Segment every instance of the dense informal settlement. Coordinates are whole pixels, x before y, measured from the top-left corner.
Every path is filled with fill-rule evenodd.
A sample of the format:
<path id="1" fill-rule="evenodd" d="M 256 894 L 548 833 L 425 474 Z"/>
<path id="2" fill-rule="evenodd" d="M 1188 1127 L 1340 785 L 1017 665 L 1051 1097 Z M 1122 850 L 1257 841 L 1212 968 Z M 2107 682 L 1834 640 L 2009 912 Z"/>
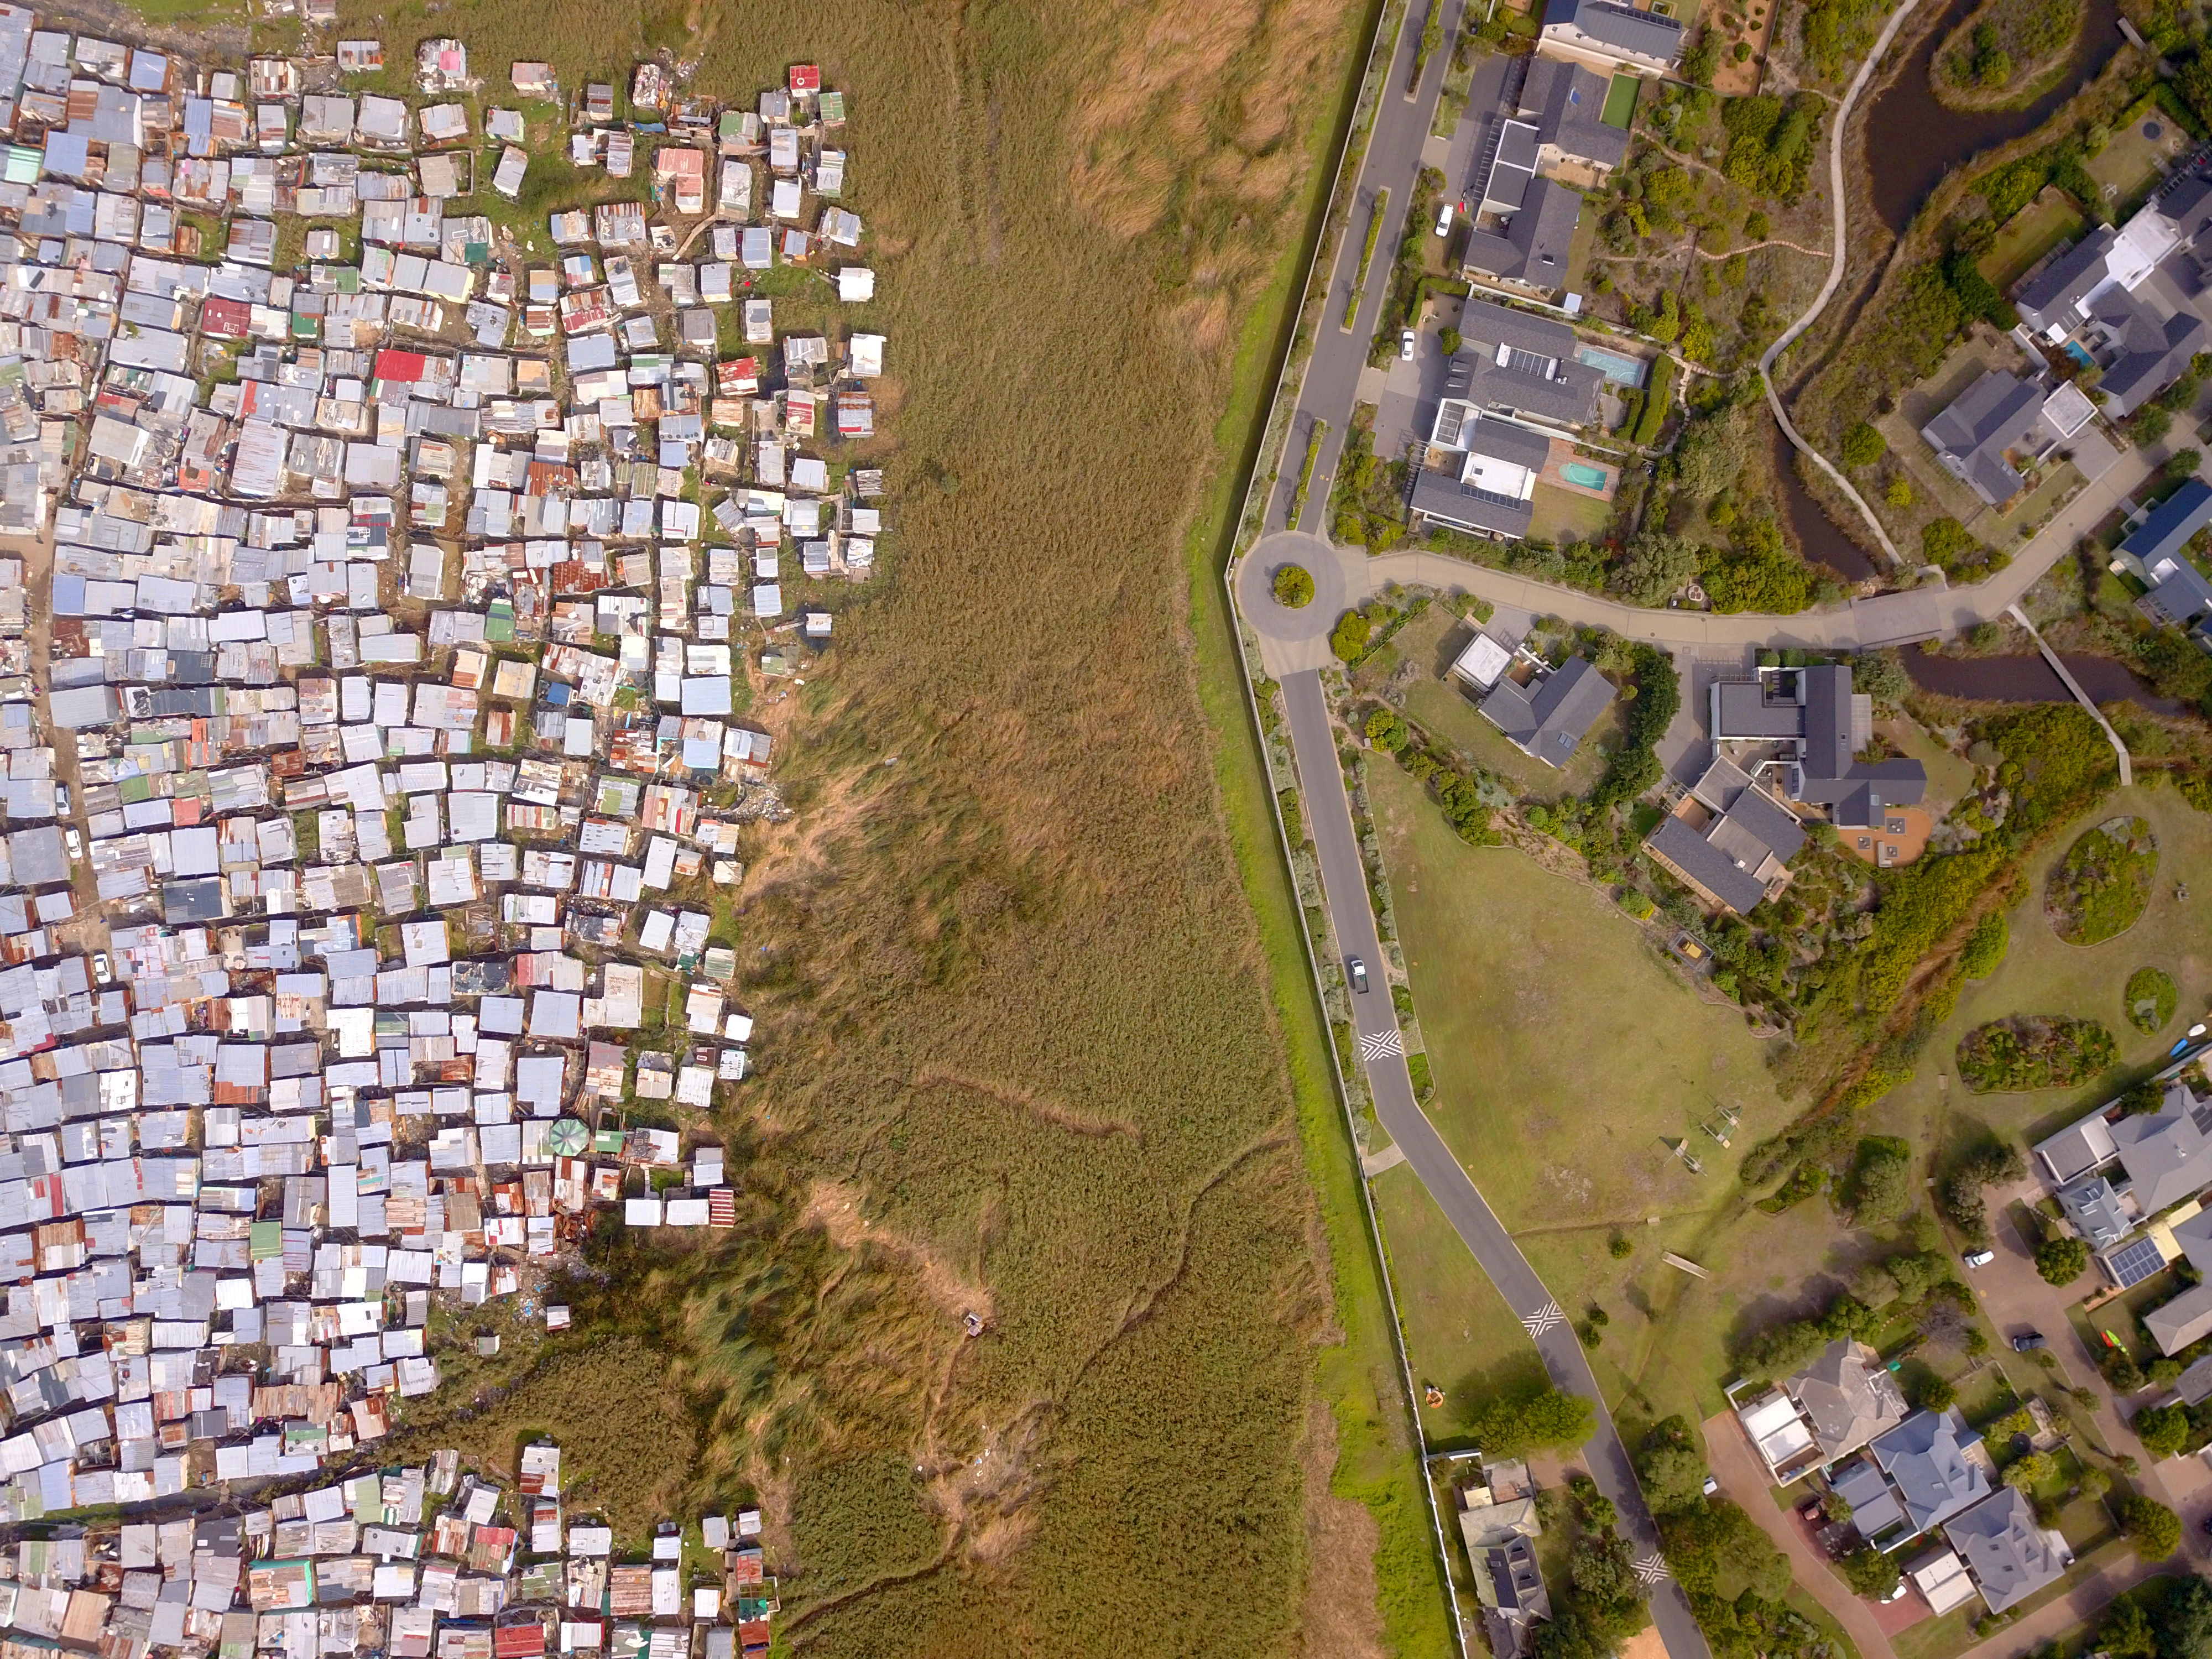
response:
<path id="1" fill-rule="evenodd" d="M 869 576 L 882 521 L 872 392 L 885 341 L 844 325 L 874 293 L 847 191 L 844 100 L 804 64 L 748 110 L 695 99 L 664 65 L 640 65 L 630 85 L 562 88 L 544 64 L 511 65 L 512 96 L 486 91 L 459 40 L 413 42 L 416 95 L 392 96 L 381 40 L 321 40 L 310 9 L 304 53 L 224 67 L 44 27 L 27 8 L 0 9 L 0 1649 L 502 1659 L 552 1651 L 718 1659 L 766 1647 L 758 1515 L 667 1533 L 635 1566 L 605 1525 L 562 1514 L 557 1449 L 533 1448 L 507 1491 L 455 1462 L 385 1468 L 376 1446 L 441 1380 L 431 1315 L 507 1297 L 558 1328 L 544 1276 L 605 1205 L 631 1225 L 730 1225 L 735 1208 L 703 1112 L 745 1076 L 751 1022 L 737 1000 L 740 829 L 781 811 L 769 778 L 775 705 L 830 632 L 830 583 Z M 564 167 L 587 204 L 525 216 L 532 167 Z"/>

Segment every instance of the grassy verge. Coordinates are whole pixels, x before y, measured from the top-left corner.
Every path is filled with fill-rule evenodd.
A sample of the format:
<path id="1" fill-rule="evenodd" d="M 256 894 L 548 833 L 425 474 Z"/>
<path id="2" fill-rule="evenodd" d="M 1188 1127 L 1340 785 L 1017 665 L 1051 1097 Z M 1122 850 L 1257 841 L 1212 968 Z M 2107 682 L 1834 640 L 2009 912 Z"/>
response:
<path id="1" fill-rule="evenodd" d="M 1327 435 L 1328 427 L 1325 422 L 1316 420 L 1310 433 L 1309 444 L 1288 518 L 1288 527 L 1295 530 L 1300 520 L 1321 449 Z"/>
<path id="2" fill-rule="evenodd" d="M 1329 1036 L 1314 984 L 1299 903 L 1285 864 L 1279 823 L 1221 572 L 1233 547 L 1243 495 L 1259 459 L 1269 409 L 1293 336 L 1309 252 L 1320 234 L 1332 179 L 1319 169 L 1309 233 L 1284 258 L 1265 300 L 1252 308 L 1238 345 L 1230 400 L 1215 434 L 1219 464 L 1186 547 L 1200 697 L 1212 737 L 1212 764 L 1232 849 L 1259 927 L 1291 1078 L 1302 1144 L 1329 1250 L 1338 1340 L 1318 1354 L 1314 1382 L 1334 1415 L 1339 1444 L 1331 1490 L 1366 1507 L 1379 1528 L 1374 1565 L 1384 1643 L 1400 1656 L 1454 1653 L 1446 1592 L 1413 1437 L 1386 1283 L 1361 1189 L 1358 1150 L 1337 1095 Z M 1330 137 L 1332 153 L 1352 116 L 1356 84 L 1346 86 Z M 1371 255 L 1385 204 L 1378 197 L 1365 247 Z"/>
<path id="3" fill-rule="evenodd" d="M 1370 222 L 1341 325 L 1348 332 L 1353 326 L 1389 203 L 1389 191 L 1386 189 L 1377 192 L 1371 206 Z"/>

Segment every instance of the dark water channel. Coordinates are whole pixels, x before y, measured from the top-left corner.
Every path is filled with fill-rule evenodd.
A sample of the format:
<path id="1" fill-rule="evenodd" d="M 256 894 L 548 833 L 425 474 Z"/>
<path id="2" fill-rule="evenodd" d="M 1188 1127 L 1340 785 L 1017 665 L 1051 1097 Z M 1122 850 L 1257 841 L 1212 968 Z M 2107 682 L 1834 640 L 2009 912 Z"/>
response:
<path id="1" fill-rule="evenodd" d="M 2086 20 L 2066 72 L 2053 88 L 2033 102 L 2017 108 L 1968 112 L 1949 109 L 1937 100 L 1931 88 L 1931 69 L 1936 50 L 1975 6 L 1977 0 L 1954 0 L 1893 82 L 1875 100 L 1868 113 L 1863 152 L 1871 172 L 1871 193 L 1876 210 L 1893 232 L 1901 234 L 1928 195 L 1948 172 L 1986 149 L 2022 136 L 2037 127 L 2100 70 L 2124 42 L 2118 28 L 2118 0 L 2081 0 Z"/>
<path id="2" fill-rule="evenodd" d="M 1869 108 L 1863 155 L 1871 171 L 1870 191 L 1876 210 L 1893 232 L 1901 234 L 1929 194 L 1949 172 L 1982 152 L 2024 135 L 2037 127 L 2104 67 L 2122 44 L 2118 0 L 2081 0 L 2086 16 L 2067 71 L 2052 89 L 2032 103 L 2017 108 L 1975 112 L 1952 111 L 1936 100 L 1930 79 L 1935 53 L 1978 0 L 1953 0 L 1897 77 Z M 1830 519 L 1798 475 L 1791 447 L 1777 427 L 1773 438 L 1782 520 L 1803 556 L 1853 582 L 1880 574 L 1876 563 L 1854 539 Z M 2014 701 L 2045 701 L 2065 696 L 2063 687 L 2039 658 L 2016 659 L 2015 690 L 1960 691 L 1955 694 Z M 2148 698 L 2138 685 L 2106 690 L 2085 678 L 2083 686 L 2101 701 L 2118 697 Z M 1978 671 L 1999 667 L 1993 659 L 1968 663 L 1940 659 L 1942 672 L 1971 666 Z M 2093 675 L 2108 670 L 2127 678 L 2121 665 L 2088 658 Z"/>
<path id="3" fill-rule="evenodd" d="M 1911 680 L 1923 690 L 1966 699 L 2013 702 L 2056 702 L 2073 700 L 2063 682 L 2039 654 L 1961 659 L 1930 654 L 1917 647 L 1903 653 L 1903 662 Z M 2061 659 L 2082 689 L 2098 703 L 2127 700 L 2153 713 L 2178 714 L 2187 705 L 2156 695 L 2119 661 L 2105 657 L 2062 653 Z"/>
<path id="4" fill-rule="evenodd" d="M 1773 428 L 1774 460 L 1783 525 L 1803 556 L 1832 570 L 1846 581 L 1856 582 L 1877 574 L 1876 566 L 1865 551 L 1829 518 L 1796 471 L 1796 451 L 1777 425 Z"/>

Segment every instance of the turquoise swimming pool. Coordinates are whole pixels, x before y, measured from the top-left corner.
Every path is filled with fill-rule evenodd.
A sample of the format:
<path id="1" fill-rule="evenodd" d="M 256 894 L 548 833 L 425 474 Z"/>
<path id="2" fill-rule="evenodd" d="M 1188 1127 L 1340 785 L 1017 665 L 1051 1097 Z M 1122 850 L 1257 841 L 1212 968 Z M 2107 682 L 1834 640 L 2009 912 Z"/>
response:
<path id="1" fill-rule="evenodd" d="M 1622 387 L 1636 387 L 1644 384 L 1646 366 L 1638 360 L 1583 344 L 1577 350 L 1577 360 L 1587 366 L 1596 368 L 1607 380 Z"/>
<path id="2" fill-rule="evenodd" d="M 1609 476 L 1604 469 L 1579 462 L 1569 462 L 1562 465 L 1560 470 L 1562 477 L 1571 483 L 1592 489 L 1603 489 L 1608 482 Z"/>

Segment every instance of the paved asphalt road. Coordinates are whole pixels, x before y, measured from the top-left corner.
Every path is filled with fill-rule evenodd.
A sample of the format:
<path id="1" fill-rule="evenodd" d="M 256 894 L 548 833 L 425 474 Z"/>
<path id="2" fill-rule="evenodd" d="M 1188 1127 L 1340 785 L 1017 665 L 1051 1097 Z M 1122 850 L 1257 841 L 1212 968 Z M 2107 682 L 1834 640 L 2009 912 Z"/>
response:
<path id="1" fill-rule="evenodd" d="M 1593 1401 L 1598 1431 L 1583 1451 L 1593 1480 L 1616 1506 L 1669 1659 L 1711 1659 L 1680 1587 L 1666 1575 L 1654 1523 L 1573 1327 L 1416 1103 L 1385 976 L 1364 873 L 1318 673 L 1305 670 L 1282 682 L 1296 759 L 1322 877 L 1325 899 L 1341 949 L 1369 964 L 1371 989 L 1352 996 L 1359 1051 L 1373 1093 L 1378 1118 L 1475 1258 L 1528 1327 L 1554 1384 Z"/>
<path id="2" fill-rule="evenodd" d="M 1283 468 L 1267 504 L 1266 529 L 1297 528 L 1286 522 L 1316 418 L 1329 422 L 1303 515 L 1312 525 L 1325 522 L 1330 486 L 1405 223 L 1406 213 L 1451 54 L 1442 48 L 1431 55 L 1415 98 L 1405 97 L 1427 9 L 1418 3 L 1407 9 L 1354 190 L 1351 218 L 1340 240 L 1322 318 L 1291 422 Z M 1340 328 L 1377 190 L 1390 191 L 1353 330 Z M 1462 0 L 1435 0 L 1443 6 L 1442 40 L 1456 40 L 1463 9 Z"/>

